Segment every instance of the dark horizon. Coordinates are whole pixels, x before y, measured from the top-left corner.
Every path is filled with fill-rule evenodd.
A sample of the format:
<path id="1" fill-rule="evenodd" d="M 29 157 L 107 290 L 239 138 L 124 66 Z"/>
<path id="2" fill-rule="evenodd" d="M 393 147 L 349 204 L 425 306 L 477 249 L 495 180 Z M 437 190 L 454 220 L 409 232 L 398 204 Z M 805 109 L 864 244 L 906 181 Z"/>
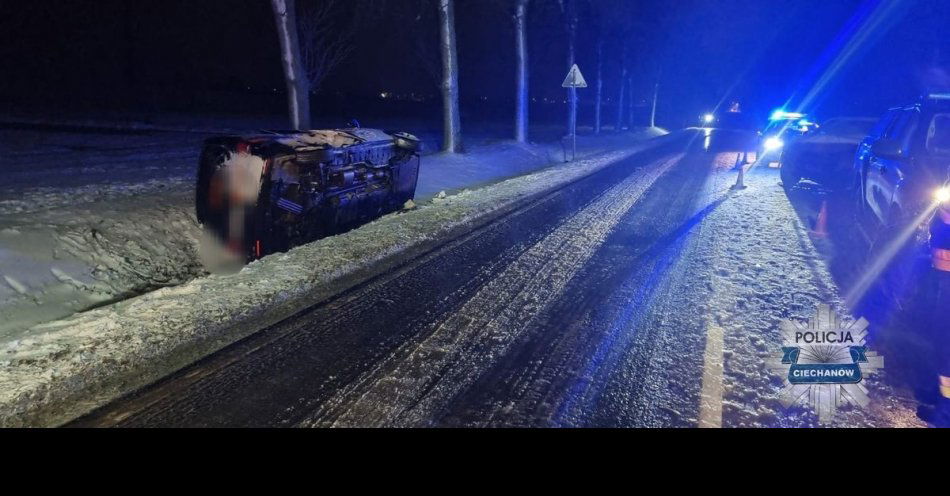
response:
<path id="1" fill-rule="evenodd" d="M 658 74 L 660 83 L 659 124 L 677 128 L 724 101 L 739 100 L 745 109 L 759 117 L 790 100 L 792 107 L 823 80 L 806 110 L 824 118 L 836 115 L 873 115 L 941 85 L 945 54 L 939 50 L 950 36 L 939 24 L 950 15 L 949 3 L 935 0 L 843 0 L 837 1 L 685 0 L 674 3 L 646 0 L 635 3 L 629 41 L 639 104 L 646 105 Z M 186 111 L 273 114 L 284 112 L 284 88 L 275 29 L 269 4 L 263 0 L 190 2 L 183 0 L 128 2 L 116 0 L 68 2 L 60 0 L 29 3 L 5 1 L 3 30 L 0 101 L 12 112 L 95 114 L 126 111 L 156 114 Z M 370 113 L 381 92 L 430 98 L 420 109 L 438 108 L 438 90 L 409 46 L 407 27 L 394 22 L 383 22 L 358 35 L 354 52 L 328 79 L 313 103 L 314 115 Z M 494 3 L 458 0 L 460 83 L 463 110 L 483 110 L 487 120 L 504 120 L 510 114 L 514 91 L 513 29 L 508 14 Z M 565 96 L 559 85 L 566 72 L 566 44 L 556 6 L 537 0 L 529 10 L 530 86 L 538 119 L 553 120 L 561 111 L 555 102 Z M 590 83 L 595 79 L 597 23 L 583 12 L 578 38 L 578 63 Z M 604 51 L 605 115 L 609 123 L 617 82 L 619 40 L 609 37 Z M 582 120 L 589 119 L 593 88 L 581 91 Z M 435 24 L 423 26 L 434 36 Z"/>

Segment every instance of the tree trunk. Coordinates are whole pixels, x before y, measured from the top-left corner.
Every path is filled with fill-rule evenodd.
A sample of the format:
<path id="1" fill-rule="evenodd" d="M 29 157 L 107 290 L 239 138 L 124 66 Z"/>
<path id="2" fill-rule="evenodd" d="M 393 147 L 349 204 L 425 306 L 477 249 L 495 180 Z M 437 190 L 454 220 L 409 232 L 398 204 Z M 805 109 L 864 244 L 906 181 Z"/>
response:
<path id="1" fill-rule="evenodd" d="M 528 113 L 528 63 L 526 23 L 526 8 L 529 0 L 517 0 L 514 17 L 516 36 L 516 59 L 517 63 L 516 84 L 515 138 L 516 142 L 523 143 L 527 141 Z"/>
<path id="2" fill-rule="evenodd" d="M 568 90 L 569 113 L 567 117 L 568 131 L 571 136 L 576 135 L 576 122 L 578 101 L 577 88 L 571 86 Z M 576 17 L 572 16 L 568 21 L 568 62 L 567 67 L 569 72 L 576 62 L 575 54 L 576 52 Z"/>
<path id="3" fill-rule="evenodd" d="M 595 101 L 594 134 L 600 134 L 602 121 L 602 101 L 603 85 L 602 70 L 603 62 L 602 58 L 603 50 L 603 41 L 601 38 L 597 44 L 597 63 L 596 76 Z"/>
<path id="4" fill-rule="evenodd" d="M 653 96 L 651 112 L 650 121 L 650 127 L 655 127 L 655 121 L 657 104 L 658 96 L 659 80 L 657 80 L 655 84 Z"/>
<path id="5" fill-rule="evenodd" d="M 631 76 L 628 81 L 629 98 L 628 103 L 628 117 L 627 122 L 628 128 L 633 128 L 635 123 L 635 113 L 636 105 L 634 83 L 634 78 Z"/>
<path id="6" fill-rule="evenodd" d="M 309 84 L 301 61 L 295 13 L 295 0 L 270 0 L 274 12 L 280 44 L 282 62 L 287 90 L 290 119 L 292 127 L 299 130 L 305 130 L 310 128 L 309 101 Z"/>
<path id="7" fill-rule="evenodd" d="M 616 133 L 622 131 L 624 112 L 627 72 L 626 67 L 624 62 L 621 69 L 621 74 L 619 82 L 619 89 L 616 124 L 615 129 Z"/>
<path id="8" fill-rule="evenodd" d="M 458 71 L 455 27 L 454 0 L 439 0 L 440 36 L 440 47 L 443 70 L 441 89 L 443 100 L 443 151 L 451 153 L 460 152 L 462 148 L 461 139 L 461 127 L 459 109 Z"/>

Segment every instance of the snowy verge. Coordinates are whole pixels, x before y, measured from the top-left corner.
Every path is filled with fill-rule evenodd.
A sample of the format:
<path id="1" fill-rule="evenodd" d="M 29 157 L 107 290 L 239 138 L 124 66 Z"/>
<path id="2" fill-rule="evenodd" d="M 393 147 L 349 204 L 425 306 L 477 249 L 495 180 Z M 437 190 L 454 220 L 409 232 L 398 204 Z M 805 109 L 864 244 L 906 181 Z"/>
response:
<path id="1" fill-rule="evenodd" d="M 162 193 L 145 193 L 94 201 L 76 201 L 70 205 L 25 213 L 0 213 L 0 342 L 16 339 L 33 325 L 58 319 L 105 304 L 138 295 L 157 288 L 184 283 L 205 273 L 197 256 L 200 227 L 194 215 L 193 187 L 166 188 Z"/>
<path id="2" fill-rule="evenodd" d="M 197 137 L 185 138 L 178 135 L 105 135 L 90 133 L 5 130 L 0 131 L 0 154 L 9 159 L 8 181 L 0 187 L 0 342 L 18 340 L 30 327 L 166 287 L 179 285 L 206 274 L 198 258 L 200 228 L 194 213 L 194 160 L 200 145 Z M 535 171 L 562 160 L 564 142 L 522 144 L 510 142 L 483 142 L 473 138 L 468 153 L 455 155 L 431 154 L 424 156 L 416 196 L 417 204 L 444 192 L 450 194 Z M 666 133 L 660 128 L 638 128 L 620 133 L 578 137 L 578 156 L 585 158 Z"/>
<path id="3" fill-rule="evenodd" d="M 466 190 L 408 212 L 390 215 L 357 229 L 254 262 L 237 274 L 207 276 L 55 322 L 37 325 L 17 339 L 0 343 L 0 426 L 40 426 L 61 424 L 117 397 L 137 389 L 276 322 L 400 264 L 512 210 L 527 199 L 562 186 L 642 151 L 668 141 L 662 138 L 633 144 L 627 148 L 510 179 L 478 190 Z"/>

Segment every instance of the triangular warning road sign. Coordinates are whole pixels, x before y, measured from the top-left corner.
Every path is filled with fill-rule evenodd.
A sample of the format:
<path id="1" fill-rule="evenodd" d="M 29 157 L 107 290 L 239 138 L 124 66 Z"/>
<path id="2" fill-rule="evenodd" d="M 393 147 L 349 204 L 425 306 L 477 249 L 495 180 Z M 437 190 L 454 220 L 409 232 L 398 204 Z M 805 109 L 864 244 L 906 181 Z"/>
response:
<path id="1" fill-rule="evenodd" d="M 577 64 L 574 64 L 563 83 L 562 82 L 562 87 L 567 88 L 587 88 L 588 86 Z"/>

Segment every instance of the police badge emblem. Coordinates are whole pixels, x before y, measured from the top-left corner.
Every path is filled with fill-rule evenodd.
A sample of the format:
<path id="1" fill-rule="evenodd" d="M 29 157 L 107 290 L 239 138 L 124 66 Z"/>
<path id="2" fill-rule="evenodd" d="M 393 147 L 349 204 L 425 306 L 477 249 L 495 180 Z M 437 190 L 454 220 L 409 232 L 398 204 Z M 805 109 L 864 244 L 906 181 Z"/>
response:
<path id="1" fill-rule="evenodd" d="M 862 407 L 867 406 L 870 401 L 864 382 L 866 377 L 874 374 L 883 368 L 883 357 L 869 350 L 866 345 L 868 322 L 863 318 L 851 323 L 844 323 L 828 305 L 823 304 L 818 306 L 816 313 L 806 324 L 790 320 L 783 321 L 781 325 L 783 340 L 782 353 L 775 356 L 769 363 L 770 369 L 785 376 L 785 388 L 781 391 L 780 399 L 785 409 L 795 404 L 809 405 L 816 411 L 820 425 L 832 422 L 839 407 L 847 403 Z"/>

